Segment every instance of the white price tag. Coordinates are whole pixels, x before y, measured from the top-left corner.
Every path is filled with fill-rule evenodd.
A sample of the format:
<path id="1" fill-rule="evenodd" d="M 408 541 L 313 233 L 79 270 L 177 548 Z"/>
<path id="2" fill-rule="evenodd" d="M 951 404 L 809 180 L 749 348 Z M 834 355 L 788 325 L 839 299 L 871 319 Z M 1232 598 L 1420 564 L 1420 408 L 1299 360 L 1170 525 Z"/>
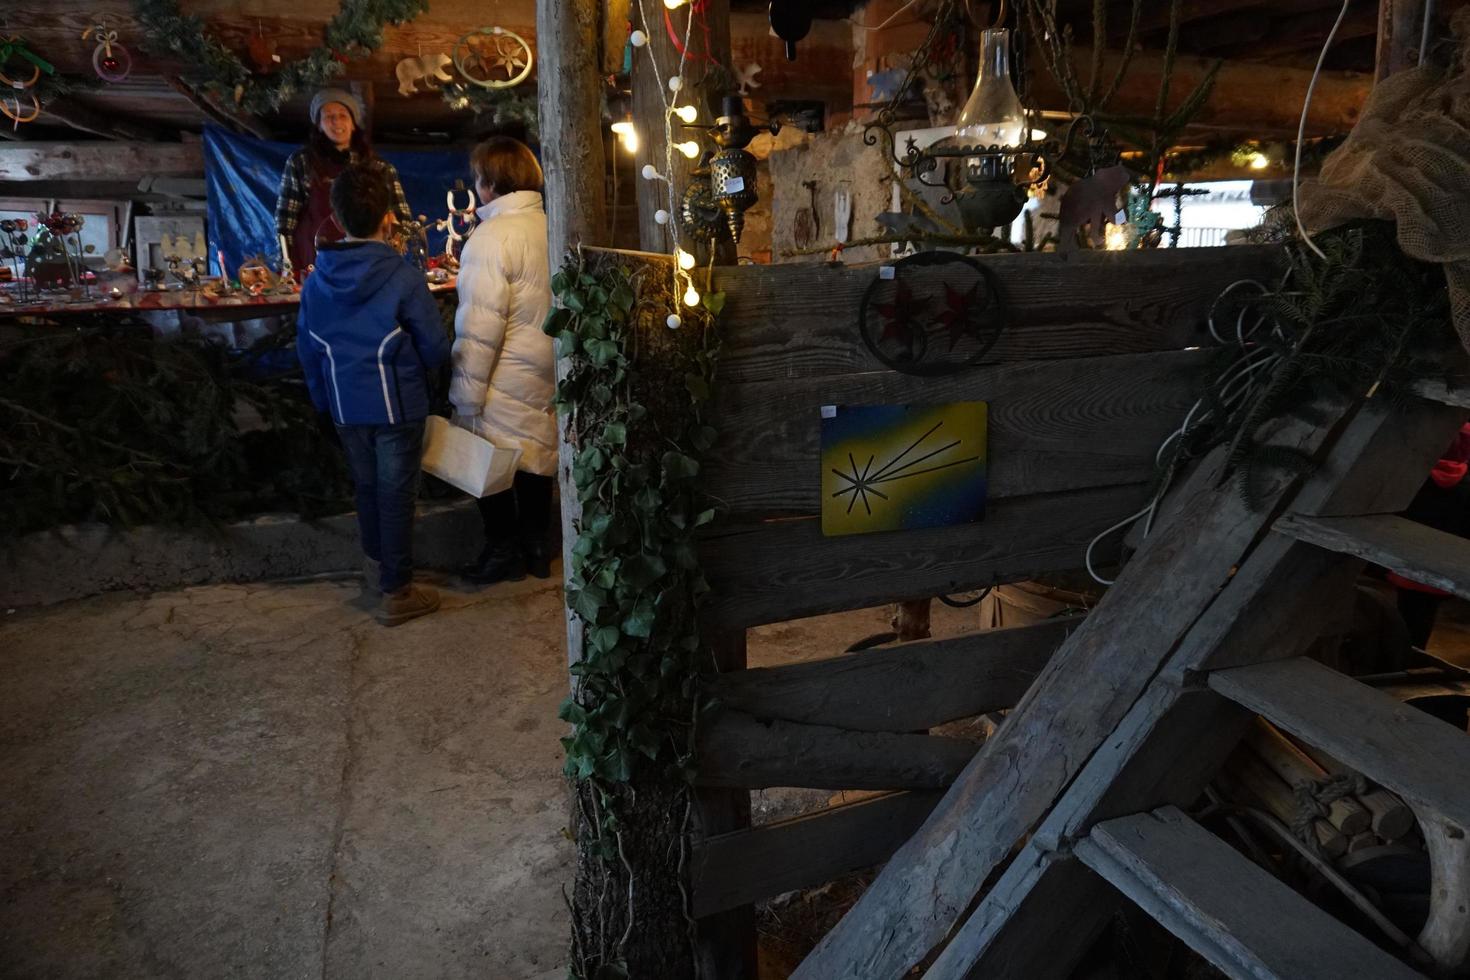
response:
<path id="1" fill-rule="evenodd" d="M 725 194 L 731 194 L 741 192 L 745 190 L 745 182 L 743 176 L 735 176 L 726 178 L 723 185 Z"/>
<path id="2" fill-rule="evenodd" d="M 888 265 L 880 266 L 879 273 L 880 280 L 891 280 L 895 279 L 896 270 L 894 266 Z"/>
<path id="3" fill-rule="evenodd" d="M 821 419 L 831 419 L 836 417 L 837 411 L 837 407 L 834 405 L 828 405 L 820 407 Z"/>

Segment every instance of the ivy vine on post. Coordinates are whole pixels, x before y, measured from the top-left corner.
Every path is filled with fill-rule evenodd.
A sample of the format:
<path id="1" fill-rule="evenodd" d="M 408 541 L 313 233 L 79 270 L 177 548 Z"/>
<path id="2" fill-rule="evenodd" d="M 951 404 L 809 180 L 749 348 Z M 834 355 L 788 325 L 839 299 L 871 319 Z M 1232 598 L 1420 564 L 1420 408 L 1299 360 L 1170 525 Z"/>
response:
<path id="1" fill-rule="evenodd" d="M 696 724 L 702 707 L 696 679 L 712 660 L 698 628 L 697 608 L 708 587 L 696 556 L 695 533 L 716 516 L 698 481 L 702 461 L 717 439 L 708 414 L 718 346 L 712 320 L 723 304 L 722 294 L 707 295 L 703 310 L 683 310 L 679 329 L 664 326 L 668 311 L 679 308 L 667 262 L 606 253 L 577 253 L 552 280 L 558 306 L 545 323 L 568 367 L 556 397 L 565 437 L 575 449 L 572 476 L 581 510 L 565 599 L 584 626 L 583 648 L 573 656 L 574 691 L 560 711 L 573 730 L 564 740 L 566 773 L 575 785 L 578 867 L 572 894 L 572 975 L 587 980 L 632 976 L 680 977 L 694 972 L 685 874 L 692 800 L 690 785 Z"/>

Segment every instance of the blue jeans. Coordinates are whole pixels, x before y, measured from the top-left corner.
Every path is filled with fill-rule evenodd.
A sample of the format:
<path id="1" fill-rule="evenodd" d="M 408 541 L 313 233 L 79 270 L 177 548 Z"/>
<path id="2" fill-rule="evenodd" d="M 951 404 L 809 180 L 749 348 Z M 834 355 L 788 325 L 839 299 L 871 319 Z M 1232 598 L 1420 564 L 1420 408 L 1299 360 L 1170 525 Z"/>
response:
<path id="1" fill-rule="evenodd" d="M 394 425 L 338 425 L 337 429 L 346 453 L 354 484 L 358 520 L 363 550 L 367 557 L 380 563 L 381 571 L 380 588 L 384 593 L 399 591 L 412 581 L 412 538 L 414 514 L 419 482 L 425 421 L 419 421 Z"/>

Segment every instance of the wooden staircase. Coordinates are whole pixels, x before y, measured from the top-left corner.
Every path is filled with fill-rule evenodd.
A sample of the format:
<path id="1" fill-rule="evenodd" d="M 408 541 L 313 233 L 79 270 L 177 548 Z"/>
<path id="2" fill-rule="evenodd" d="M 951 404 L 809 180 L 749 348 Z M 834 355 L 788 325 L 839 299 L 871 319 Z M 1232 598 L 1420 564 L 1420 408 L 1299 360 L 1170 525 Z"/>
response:
<path id="1" fill-rule="evenodd" d="M 987 741 L 857 904 L 798 969 L 797 980 L 902 977 L 925 962 L 927 979 L 1067 977 L 1116 909 L 1118 891 L 1231 977 L 1270 978 L 1460 976 L 1470 969 L 1470 741 L 1466 733 L 1301 655 L 1352 605 L 1345 600 L 1366 560 L 1470 599 L 1470 543 L 1397 517 L 1465 417 L 1463 409 L 1427 401 L 1396 411 L 1376 400 L 1337 408 L 1331 427 L 1282 424 L 1272 441 L 1314 452 L 1323 462 L 1305 482 L 1280 478 L 1265 510 L 1251 511 L 1220 478 L 1222 461 L 1208 459 L 1174 496 L 1161 522 L 1097 609 L 1077 626 L 994 737 Z M 1418 816 L 1434 874 L 1429 922 L 1391 952 L 1314 906 L 1204 829 L 1179 809 L 1194 803 L 1257 715 L 1402 796 Z"/>

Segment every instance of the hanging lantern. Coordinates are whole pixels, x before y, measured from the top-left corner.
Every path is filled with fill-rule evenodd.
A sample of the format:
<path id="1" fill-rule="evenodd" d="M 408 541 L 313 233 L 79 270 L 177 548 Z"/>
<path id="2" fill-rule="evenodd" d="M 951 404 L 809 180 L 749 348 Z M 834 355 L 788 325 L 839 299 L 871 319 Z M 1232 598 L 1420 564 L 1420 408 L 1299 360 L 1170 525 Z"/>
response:
<path id="1" fill-rule="evenodd" d="M 712 136 L 720 149 L 711 160 L 709 177 L 712 201 L 724 214 L 733 241 L 738 244 L 741 239 L 744 223 L 744 212 L 756 203 L 757 160 L 745 149 L 759 131 L 744 113 L 743 100 L 738 96 L 725 96 L 722 102 L 722 114 L 716 121 Z"/>

